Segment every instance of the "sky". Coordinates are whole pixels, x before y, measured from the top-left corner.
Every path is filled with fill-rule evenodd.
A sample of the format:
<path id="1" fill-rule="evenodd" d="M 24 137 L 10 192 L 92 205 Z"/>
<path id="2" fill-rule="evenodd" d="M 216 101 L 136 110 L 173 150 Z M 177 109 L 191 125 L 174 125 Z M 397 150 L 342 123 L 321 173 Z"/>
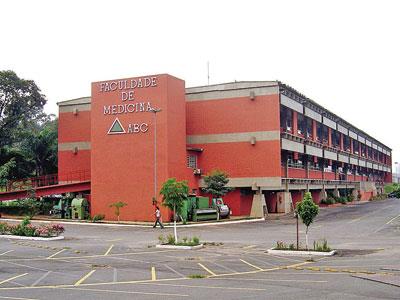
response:
<path id="1" fill-rule="evenodd" d="M 57 114 L 57 102 L 90 95 L 90 83 L 96 81 L 165 73 L 184 79 L 187 87 L 207 84 L 207 61 L 210 66 L 210 83 L 214 84 L 234 81 L 267 80 L 281 80 L 393 149 L 393 161 L 400 161 L 400 142 L 399 135 L 400 109 L 399 98 L 394 89 L 399 84 L 400 62 L 400 1 L 381 0 L 377 1 L 338 0 L 332 1 L 288 0 L 270 1 L 207 1 L 157 1 L 124 1 L 120 0 L 100 1 L 81 0 L 37 1 L 3 0 L 0 4 L 0 70 L 13 70 L 22 78 L 34 80 L 48 99 L 45 112 Z"/>

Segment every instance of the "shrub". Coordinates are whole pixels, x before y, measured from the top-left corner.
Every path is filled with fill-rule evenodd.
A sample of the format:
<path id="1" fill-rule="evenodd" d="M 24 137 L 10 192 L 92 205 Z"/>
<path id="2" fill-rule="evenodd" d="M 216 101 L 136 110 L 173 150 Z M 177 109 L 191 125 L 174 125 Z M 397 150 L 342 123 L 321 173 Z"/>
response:
<path id="1" fill-rule="evenodd" d="M 347 200 L 349 202 L 353 202 L 355 199 L 354 195 L 351 193 L 349 195 L 348 193 Z"/>
<path id="2" fill-rule="evenodd" d="M 334 204 L 336 203 L 335 198 L 331 196 L 329 196 L 325 199 L 322 199 L 321 202 L 321 204 L 328 204 L 326 205 Z"/>
<path id="3" fill-rule="evenodd" d="M 161 234 L 158 238 L 160 244 L 164 244 L 165 242 L 165 237 L 162 235 Z"/>
<path id="4" fill-rule="evenodd" d="M 286 244 L 282 241 L 278 241 L 277 240 L 275 249 L 278 250 L 283 250 L 287 249 L 287 248 Z"/>
<path id="5" fill-rule="evenodd" d="M 195 236 L 192 238 L 185 237 L 181 240 L 179 240 L 176 242 L 175 243 L 174 235 L 170 234 L 168 234 L 165 238 L 162 234 L 158 237 L 160 244 L 176 245 L 181 246 L 195 246 L 200 244 L 200 242 L 199 238 Z"/>
<path id="6" fill-rule="evenodd" d="M 53 224 L 43 225 L 38 227 L 31 224 L 29 218 L 25 218 L 20 224 L 16 225 L 9 225 L 6 223 L 0 223 L 0 234 L 9 234 L 13 235 L 33 237 L 37 236 L 44 237 L 58 236 L 64 232 L 65 230 L 63 226 L 59 224 Z"/>
<path id="7" fill-rule="evenodd" d="M 105 217 L 105 215 L 103 214 L 97 214 L 93 216 L 92 221 L 93 223 L 103 220 Z"/>
<path id="8" fill-rule="evenodd" d="M 60 224 L 52 224 L 51 227 L 51 229 L 54 235 L 58 236 L 63 233 L 65 232 L 65 227 Z"/>
<path id="9" fill-rule="evenodd" d="M 192 238 L 192 240 L 195 245 L 199 245 L 200 242 L 199 237 L 195 236 Z"/>
<path id="10" fill-rule="evenodd" d="M 331 249 L 328 245 L 328 243 L 326 239 L 324 239 L 320 242 L 316 241 L 314 241 L 314 251 L 325 252 L 330 252 L 331 250 Z"/>
<path id="11" fill-rule="evenodd" d="M 376 196 L 372 196 L 370 199 L 370 201 L 381 200 L 387 199 L 388 195 L 385 193 L 381 193 L 383 194 L 377 194 Z"/>
<path id="12" fill-rule="evenodd" d="M 6 223 L 0 222 L 0 235 L 3 235 L 9 232 L 9 225 Z"/>
<path id="13" fill-rule="evenodd" d="M 338 203 L 345 204 L 347 203 L 347 197 L 338 197 L 337 200 Z"/>
<path id="14" fill-rule="evenodd" d="M 167 240 L 167 244 L 171 244 L 171 245 L 175 244 L 175 240 L 174 235 L 170 234 L 168 234 L 166 238 Z"/>
<path id="15" fill-rule="evenodd" d="M 21 225 L 22 226 L 26 226 L 31 224 L 30 219 L 30 218 L 31 217 L 27 216 L 22 220 Z"/>

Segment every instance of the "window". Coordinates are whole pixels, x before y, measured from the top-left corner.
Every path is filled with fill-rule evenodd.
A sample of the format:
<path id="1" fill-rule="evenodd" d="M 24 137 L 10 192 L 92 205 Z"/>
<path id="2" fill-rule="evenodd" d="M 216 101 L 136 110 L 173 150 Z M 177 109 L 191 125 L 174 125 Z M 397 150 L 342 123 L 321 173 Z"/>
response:
<path id="1" fill-rule="evenodd" d="M 320 141 L 322 140 L 323 133 L 322 131 L 322 127 L 323 125 L 321 123 L 317 122 L 316 125 L 317 131 L 317 135 L 316 139 Z"/>
<path id="2" fill-rule="evenodd" d="M 340 133 L 338 131 L 334 130 L 330 131 L 332 132 L 332 143 L 334 147 L 338 147 L 339 149 L 340 145 Z"/>
<path id="3" fill-rule="evenodd" d="M 353 153 L 357 155 L 359 154 L 359 142 L 353 139 L 352 142 L 353 140 Z"/>
<path id="4" fill-rule="evenodd" d="M 321 125 L 322 127 L 322 135 L 323 143 L 327 143 L 326 144 L 328 143 L 329 130 L 327 126 L 323 125 Z"/>
<path id="5" fill-rule="evenodd" d="M 312 119 L 311 119 L 307 117 L 305 118 L 306 120 L 306 138 L 312 139 L 313 137 L 313 123 Z"/>
<path id="6" fill-rule="evenodd" d="M 304 135 L 305 133 L 305 125 L 304 116 L 302 114 L 298 114 L 297 119 L 298 132 L 296 132 L 300 135 Z"/>
<path id="7" fill-rule="evenodd" d="M 196 155 L 192 155 L 188 154 L 187 157 L 187 167 L 189 168 L 196 169 L 197 167 L 197 157 Z"/>
<path id="8" fill-rule="evenodd" d="M 344 135 L 344 150 L 349 152 L 351 148 L 350 147 L 350 137 L 346 135 Z"/>
<path id="9" fill-rule="evenodd" d="M 280 115 L 281 127 L 284 131 L 288 132 L 292 132 L 292 110 L 286 107 L 281 105 L 280 110 Z"/>

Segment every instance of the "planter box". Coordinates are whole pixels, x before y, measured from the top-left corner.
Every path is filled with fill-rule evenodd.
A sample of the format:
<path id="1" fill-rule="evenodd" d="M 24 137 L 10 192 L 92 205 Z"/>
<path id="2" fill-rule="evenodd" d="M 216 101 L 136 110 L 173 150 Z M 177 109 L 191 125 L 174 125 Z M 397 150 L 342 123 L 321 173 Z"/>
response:
<path id="1" fill-rule="evenodd" d="M 0 240 L 1 238 L 8 239 L 25 240 L 44 241 L 48 241 L 63 240 L 64 238 L 64 236 L 50 237 L 30 237 L 26 236 L 8 235 L 0 235 Z"/>
<path id="2" fill-rule="evenodd" d="M 333 256 L 336 252 L 336 250 L 333 250 L 329 252 L 310 251 L 306 251 L 286 250 L 275 250 L 271 248 L 266 251 L 270 254 L 273 254 L 285 256 Z"/>
<path id="3" fill-rule="evenodd" d="M 173 245 L 163 244 L 159 244 L 155 246 L 157 247 L 155 248 L 168 249 L 187 250 L 194 250 L 199 249 L 204 247 L 204 245 L 202 244 L 194 246 L 185 246 Z"/>

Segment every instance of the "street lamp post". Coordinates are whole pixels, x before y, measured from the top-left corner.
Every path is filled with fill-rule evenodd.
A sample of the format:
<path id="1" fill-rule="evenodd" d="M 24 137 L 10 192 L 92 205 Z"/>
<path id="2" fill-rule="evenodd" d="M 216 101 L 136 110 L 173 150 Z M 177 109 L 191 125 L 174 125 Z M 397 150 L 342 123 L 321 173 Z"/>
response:
<path id="1" fill-rule="evenodd" d="M 153 201 L 157 201 L 157 116 L 156 118 L 157 113 L 161 111 L 161 109 L 159 108 L 151 108 L 149 111 L 153 113 L 154 113 L 154 194 Z"/>

